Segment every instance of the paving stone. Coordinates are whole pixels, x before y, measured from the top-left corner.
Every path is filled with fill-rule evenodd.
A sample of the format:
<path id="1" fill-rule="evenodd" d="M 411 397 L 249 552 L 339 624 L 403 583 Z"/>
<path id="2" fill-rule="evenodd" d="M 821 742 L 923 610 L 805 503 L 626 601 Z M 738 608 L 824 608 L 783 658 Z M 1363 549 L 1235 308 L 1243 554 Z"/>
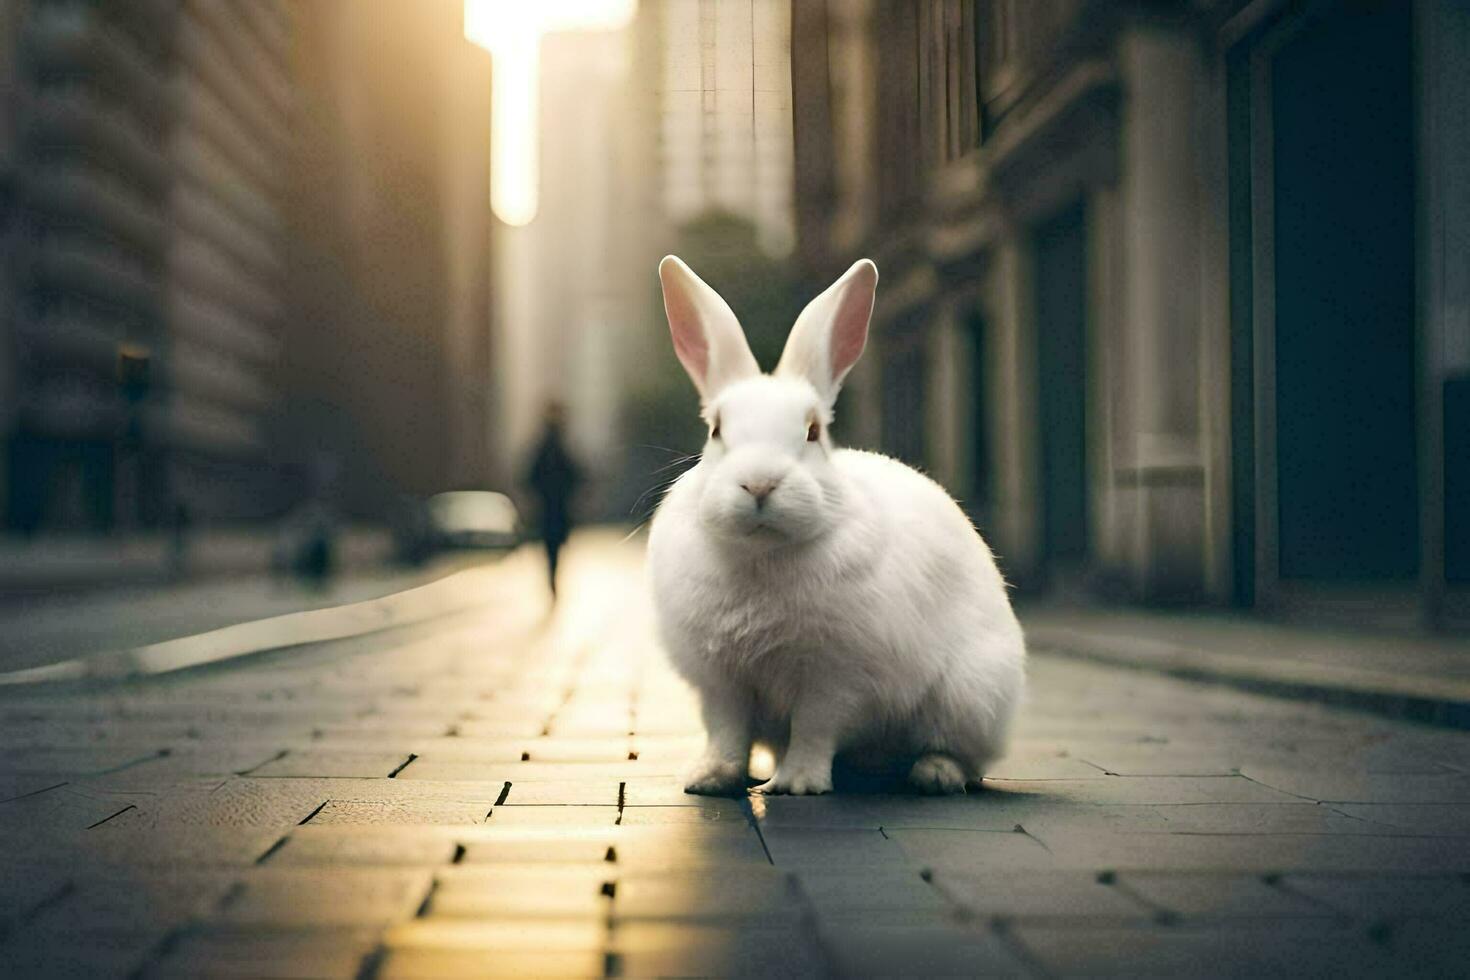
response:
<path id="1" fill-rule="evenodd" d="M 1032 977 L 1033 973 L 996 935 L 954 924 L 897 925 L 880 921 L 834 922 L 824 920 L 820 927 L 824 947 L 833 958 L 834 972 L 841 977 Z"/>
<path id="2" fill-rule="evenodd" d="M 188 932 L 171 945 L 166 955 L 151 965 L 143 975 L 148 978 L 190 980 L 201 977 L 250 978 L 254 980 L 295 980 L 303 977 L 350 980 L 360 975 L 362 965 L 377 944 L 378 930 L 346 929 L 282 930 L 215 930 Z"/>
<path id="3" fill-rule="evenodd" d="M 403 799 L 379 800 L 329 800 L 310 820 L 311 825 L 478 825 L 488 819 L 496 797 L 488 795 L 482 799 L 459 800 L 441 799 L 409 800 Z"/>
<path id="4" fill-rule="evenodd" d="M 461 736 L 479 738 L 521 738 L 540 737 L 545 727 L 548 714 L 532 713 L 504 715 L 497 714 L 493 717 L 460 721 L 457 726 Z"/>
<path id="5" fill-rule="evenodd" d="M 345 926 L 386 925 L 412 918 L 428 891 L 432 875 L 427 870 L 368 870 L 275 868 L 268 866 L 253 869 L 243 879 L 243 889 L 219 914 L 220 921 L 240 925 L 299 926 L 303 924 Z"/>
<path id="6" fill-rule="evenodd" d="M 1222 750 L 1204 752 L 1189 746 L 1164 745 L 1160 746 L 1134 746 L 1111 748 L 1079 749 L 1079 757 L 1091 766 L 1108 774 L 1133 777 L 1142 776 L 1224 776 L 1237 774 L 1242 763 L 1240 754 Z"/>
<path id="7" fill-rule="evenodd" d="M 278 742 L 252 743 L 193 744 L 172 748 L 167 757 L 147 765 L 126 769 L 123 775 L 124 780 L 140 778 L 151 783 L 166 782 L 178 782 L 201 776 L 216 776 L 225 777 L 258 769 L 275 760 L 283 752 L 283 746 Z"/>
<path id="8" fill-rule="evenodd" d="M 552 718 L 548 727 L 548 734 L 559 736 L 594 737 L 629 736 L 633 722 L 628 707 L 619 708 L 559 712 Z"/>
<path id="9" fill-rule="evenodd" d="M 1057 865 L 1049 850 L 1033 837 L 1013 831 L 973 831 L 969 830 L 901 829 L 886 832 L 891 840 L 899 847 L 915 867 L 941 869 L 958 873 L 986 873 L 1003 870 L 1032 869 L 1048 869 Z"/>
<path id="10" fill-rule="evenodd" d="M 1371 826 L 1324 805 L 1302 801 L 1296 804 L 1257 804 L 1243 803 L 1101 806 L 1081 808 L 1045 808 L 1029 814 L 1018 814 L 1018 822 L 1024 819 L 1027 829 L 1043 836 L 1053 828 L 1148 832 L 1247 834 L 1318 834 L 1337 833 L 1358 835 L 1374 831 Z"/>
<path id="11" fill-rule="evenodd" d="M 633 977 L 679 976 L 690 977 L 809 977 L 827 974 L 826 959 L 810 932 L 799 927 L 746 924 L 741 926 L 656 923 L 627 923 L 616 929 L 611 945 L 618 975 Z"/>
<path id="12" fill-rule="evenodd" d="M 440 737 L 411 739 L 407 743 L 413 752 L 426 762 L 501 766 L 522 761 L 534 739 L 499 739 L 452 737 L 443 737 L 441 732 Z"/>
<path id="13" fill-rule="evenodd" d="M 709 875 L 686 871 L 651 874 L 635 872 L 619 874 L 612 910 L 613 921 L 646 920 L 650 921 L 772 918 L 789 920 L 798 914 L 802 897 L 789 876 L 770 866 L 750 864 L 722 869 L 713 888 Z"/>
<path id="14" fill-rule="evenodd" d="M 686 736 L 682 735 L 657 735 L 640 730 L 632 740 L 632 749 L 638 754 L 640 761 L 668 761 L 675 762 L 687 767 L 697 759 L 703 748 L 704 738 L 697 720 L 692 730 L 698 734 Z"/>
<path id="15" fill-rule="evenodd" d="M 748 819 L 738 805 L 728 807 L 704 807 L 658 806 L 624 807 L 620 823 L 625 826 L 707 825 L 747 825 Z"/>
<path id="16" fill-rule="evenodd" d="M 70 781 L 62 777 L 28 774 L 0 775 L 0 805 L 28 796 L 54 789 Z"/>
<path id="17" fill-rule="evenodd" d="M 1470 958 L 1470 931 L 1462 921 L 1444 919 L 1438 920 L 1419 919 L 1394 922 L 1389 930 L 1389 945 L 1395 957 L 1400 975 L 1431 977 L 1448 977 L 1462 975 Z"/>
<path id="18" fill-rule="evenodd" d="M 1377 977 L 1395 975 L 1395 962 L 1389 951 L 1366 936 L 1331 927 L 1310 930 L 1300 919 L 1248 928 L 1216 929 L 1149 926 L 1129 927 L 1091 927 L 1020 924 L 1012 932 L 1022 949 L 1051 975 L 1101 977 L 1154 977 L 1199 975 L 1202 971 L 1213 977 L 1257 978 L 1275 976 Z"/>
<path id="19" fill-rule="evenodd" d="M 760 838 L 750 826 L 661 825 L 663 826 L 618 827 L 617 850 L 619 864 L 634 869 L 650 871 L 654 870 L 703 869 L 712 874 L 720 873 L 729 866 L 755 865 L 767 868 L 770 864 Z"/>
<path id="20" fill-rule="evenodd" d="M 1383 773 L 1355 772 L 1327 769 L 1271 769 L 1248 766 L 1242 773 L 1259 782 L 1296 796 L 1327 802 L 1374 803 L 1449 803 L 1470 804 L 1470 775 L 1458 773 Z"/>
<path id="21" fill-rule="evenodd" d="M 454 859 L 457 843 L 449 833 L 432 833 L 418 827 L 404 827 L 320 825 L 313 823 L 292 830 L 284 843 L 269 859 L 272 867 L 305 865 L 322 866 L 358 865 L 379 866 L 432 866 L 448 864 Z"/>
<path id="22" fill-rule="evenodd" d="M 72 747 L 33 747 L 7 752 L 0 760 L 0 776 L 11 777 L 28 774 L 62 777 L 94 775 L 134 766 L 159 762 L 169 749 L 166 745 L 141 746 L 125 745 L 96 745 Z"/>
<path id="23" fill-rule="evenodd" d="M 740 808 L 740 802 L 731 798 L 700 796 L 685 793 L 683 788 L 685 780 L 680 776 L 659 776 L 642 778 L 634 777 L 623 780 L 625 806 L 675 806 L 717 809 Z"/>
<path id="24" fill-rule="evenodd" d="M 605 955 L 599 950 L 556 952 L 507 951 L 500 948 L 460 949 L 413 949 L 390 949 L 374 974 L 377 980 L 443 980 L 447 978 L 527 978 L 600 978 L 604 976 Z"/>
<path id="25" fill-rule="evenodd" d="M 1390 876 L 1371 875 L 1291 874 L 1282 879 L 1283 888 L 1308 897 L 1328 907 L 1352 916 L 1375 919 L 1431 918 L 1461 920 L 1470 929 L 1470 882 L 1463 876 L 1439 875 Z"/>
<path id="26" fill-rule="evenodd" d="M 878 798 L 830 794 L 816 797 L 790 797 L 755 794 L 749 797 L 749 805 L 756 821 L 763 827 L 861 829 L 876 830 L 883 825 Z M 882 812 L 907 812 L 909 800 L 901 800 Z M 922 798 L 914 797 L 912 801 L 919 806 Z"/>
<path id="27" fill-rule="evenodd" d="M 1146 870 L 1277 872 L 1289 870 L 1414 872 L 1443 871 L 1470 871 L 1470 856 L 1450 838 L 1420 837 L 1365 837 L 1342 834 L 1308 835 L 1101 833 L 1070 831 L 1040 831 L 1040 839 L 1050 850 L 1055 866 L 1065 868 L 1106 868 Z"/>
<path id="28" fill-rule="evenodd" d="M 902 849 L 880 831 L 861 829 L 801 828 L 772 827 L 763 830 L 764 841 L 774 863 L 783 868 L 835 867 L 850 869 L 919 869 Z"/>
<path id="29" fill-rule="evenodd" d="M 1094 778 L 1103 774 L 1099 767 L 1083 759 L 1053 754 L 1013 753 L 990 765 L 985 774 L 987 779 L 1033 780 L 1067 778 Z"/>
<path id="30" fill-rule="evenodd" d="M 69 869 L 59 869 L 42 865 L 32 865 L 28 863 L 0 863 L 0 936 L 4 935 L 13 924 L 32 913 L 44 904 L 64 898 L 75 888 Z"/>
<path id="31" fill-rule="evenodd" d="M 330 795 L 327 787 L 339 791 L 343 788 L 334 780 L 301 780 L 236 778 L 192 789 L 180 788 L 167 794 L 167 821 L 174 826 L 199 825 L 282 828 L 295 825 L 327 801 Z"/>
<path id="32" fill-rule="evenodd" d="M 466 849 L 460 862 L 466 866 L 484 863 L 524 864 L 540 862 L 558 864 L 582 864 L 601 865 L 607 863 L 610 848 L 617 859 L 620 828 L 557 828 L 553 830 L 533 830 L 497 825 L 485 828 L 486 833 L 460 839 Z"/>
<path id="33" fill-rule="evenodd" d="M 498 806 L 492 811 L 490 822 L 497 826 L 615 826 L 620 816 L 617 806 L 549 805 Z"/>
<path id="34" fill-rule="evenodd" d="M 838 863 L 827 869 L 804 869 L 793 874 L 802 895 L 819 916 L 844 915 L 861 912 L 909 913 L 920 912 L 942 913 L 951 907 L 943 895 L 915 871 L 866 870 L 848 870 Z"/>
<path id="35" fill-rule="evenodd" d="M 227 892 L 236 877 L 235 872 L 145 868 L 125 869 L 115 868 L 93 870 L 73 880 L 73 886 L 61 900 L 47 904 L 27 921 L 26 929 L 85 932 L 101 932 L 129 935 L 164 932 L 207 913 Z"/>
<path id="36" fill-rule="evenodd" d="M 511 780 L 511 785 L 503 804 L 507 806 L 538 805 L 604 805 L 617 806 L 620 800 L 621 791 L 619 782 L 610 780 L 590 782 L 578 781 L 529 781 Z"/>
<path id="37" fill-rule="evenodd" d="M 464 917 L 482 919 L 517 917 L 601 918 L 607 916 L 610 903 L 607 890 L 616 870 L 610 864 L 560 865 L 543 863 L 536 865 L 483 864 L 455 866 L 439 870 L 427 908 L 429 917 Z"/>
<path id="38" fill-rule="evenodd" d="M 166 935 L 166 931 L 120 932 L 112 930 L 32 927 L 0 945 L 0 976 L 22 978 L 73 978 L 87 980 L 103 977 L 129 977 L 144 964 Z"/>
<path id="39" fill-rule="evenodd" d="M 993 919 L 1046 918 L 1073 919 L 1109 919 L 1117 921 L 1147 921 L 1154 910 L 1124 891 L 1100 881 L 1098 873 L 1070 871 L 1033 871 L 997 870 L 986 872 L 957 873 L 942 867 L 932 871 L 932 886 L 957 906 L 977 918 Z"/>
<path id="40" fill-rule="evenodd" d="M 250 774 L 252 778 L 315 777 L 356 777 L 360 778 L 385 777 L 401 768 L 409 759 L 409 752 L 393 750 L 374 752 L 318 751 L 296 752 L 262 765 Z"/>
<path id="41" fill-rule="evenodd" d="M 1126 872 L 1118 877 L 1118 887 L 1158 908 L 1182 917 L 1186 920 L 1225 918 L 1255 918 L 1276 919 L 1306 916 L 1313 917 L 1332 916 L 1334 912 L 1323 904 L 1306 899 L 1292 891 L 1269 884 L 1259 875 L 1152 873 Z"/>
<path id="42" fill-rule="evenodd" d="M 583 918 L 574 919 L 521 917 L 511 919 L 475 920 L 444 917 L 435 919 L 421 918 L 391 926 L 384 935 L 383 942 L 390 954 L 402 950 L 424 950 L 489 954 L 515 953 L 558 954 L 573 952 L 595 952 L 600 956 L 607 942 L 607 928 L 604 922 Z"/>
<path id="43" fill-rule="evenodd" d="M 1352 818 L 1374 824 L 1388 832 L 1392 832 L 1389 828 L 1413 833 L 1461 837 L 1470 837 L 1470 805 L 1464 804 L 1332 804 L 1331 809 Z"/>
<path id="44" fill-rule="evenodd" d="M 1038 798 L 1038 802 L 1061 802 L 1145 804 L 1232 803 L 1301 803 L 1301 797 L 1239 776 L 1194 777 L 1188 776 L 1101 776 L 1097 778 L 1023 781 L 1009 780 L 987 780 L 987 788 L 995 792 Z"/>
<path id="45" fill-rule="evenodd" d="M 639 769 L 639 763 L 626 761 L 614 763 L 558 763 L 514 762 L 506 763 L 472 762 L 424 757 L 417 760 L 399 775 L 399 779 L 422 781 L 485 781 L 502 783 L 507 780 L 515 782 L 552 781 L 566 783 L 590 782 L 595 783 L 618 782 L 631 776 L 649 775 L 647 768 Z"/>
<path id="46" fill-rule="evenodd" d="M 610 762 L 629 761 L 633 753 L 632 738 L 625 736 L 593 738 L 581 738 L 550 736 L 527 740 L 522 745 L 532 762 Z"/>
<path id="47" fill-rule="evenodd" d="M 13 840 L 23 839 L 34 831 L 81 830 L 100 824 L 130 805 L 105 794 L 91 793 L 85 785 L 70 783 L 0 804 L 0 836 Z"/>
<path id="48" fill-rule="evenodd" d="M 286 828 L 239 827 L 185 824 L 133 825 L 112 821 L 85 834 L 76 844 L 73 854 L 76 859 L 91 863 L 185 870 L 216 868 L 236 868 L 250 865 L 279 839 Z"/>
<path id="49" fill-rule="evenodd" d="M 454 723 L 438 715 L 430 717 L 413 716 L 385 718 L 381 716 L 352 721 L 331 723 L 314 726 L 312 730 L 314 738 L 325 743 L 341 742 L 345 743 L 360 742 L 365 739 L 377 740 L 392 739 L 406 742 L 418 739 L 433 739 L 444 735 Z"/>

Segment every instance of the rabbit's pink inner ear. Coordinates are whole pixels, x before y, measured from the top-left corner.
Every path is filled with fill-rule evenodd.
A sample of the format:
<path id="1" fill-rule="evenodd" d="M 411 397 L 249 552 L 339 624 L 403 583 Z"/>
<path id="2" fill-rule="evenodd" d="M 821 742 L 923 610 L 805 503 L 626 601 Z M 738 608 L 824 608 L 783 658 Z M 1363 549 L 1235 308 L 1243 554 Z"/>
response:
<path id="1" fill-rule="evenodd" d="M 676 355 L 698 388 L 703 392 L 709 368 L 709 344 L 699 312 L 685 285 L 669 278 L 663 281 L 665 307 Z"/>
<path id="2" fill-rule="evenodd" d="M 707 377 L 709 362 L 709 348 L 702 329 L 697 319 L 676 319 L 671 309 L 669 319 L 674 348 L 678 358 L 698 387 L 703 388 Z"/>
<path id="3" fill-rule="evenodd" d="M 861 356 L 865 347 L 874 300 L 877 277 L 876 269 L 871 262 L 864 261 L 854 267 L 839 299 L 838 308 L 833 319 L 829 344 L 829 360 L 833 383 L 840 383 Z"/>

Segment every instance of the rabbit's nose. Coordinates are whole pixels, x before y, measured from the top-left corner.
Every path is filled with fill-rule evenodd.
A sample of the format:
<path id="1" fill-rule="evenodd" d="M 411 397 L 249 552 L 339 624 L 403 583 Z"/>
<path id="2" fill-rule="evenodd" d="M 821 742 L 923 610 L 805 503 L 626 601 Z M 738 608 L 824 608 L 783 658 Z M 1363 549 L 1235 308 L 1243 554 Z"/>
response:
<path id="1" fill-rule="evenodd" d="M 771 478 L 773 479 L 749 480 L 741 483 L 741 487 L 755 499 L 757 506 L 761 505 L 779 483 L 779 478 Z"/>

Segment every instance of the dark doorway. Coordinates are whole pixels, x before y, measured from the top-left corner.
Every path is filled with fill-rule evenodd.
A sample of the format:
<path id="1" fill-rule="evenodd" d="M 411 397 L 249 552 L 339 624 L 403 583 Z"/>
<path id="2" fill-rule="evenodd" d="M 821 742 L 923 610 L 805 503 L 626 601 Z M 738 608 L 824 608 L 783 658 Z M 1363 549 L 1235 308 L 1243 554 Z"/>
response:
<path id="1" fill-rule="evenodd" d="M 1035 236 L 1035 274 L 1039 380 L 1038 389 L 1041 460 L 1043 551 L 1050 567 L 1079 564 L 1088 553 L 1088 500 L 1086 446 L 1086 332 L 1087 265 L 1085 211 L 1080 202 L 1038 227 Z"/>
<path id="2" fill-rule="evenodd" d="M 1413 578 L 1419 569 L 1415 429 L 1414 177 L 1410 3 L 1346 3 L 1283 43 L 1270 62 L 1274 216 L 1277 505 L 1279 509 L 1279 575 L 1284 580 L 1400 580 Z"/>

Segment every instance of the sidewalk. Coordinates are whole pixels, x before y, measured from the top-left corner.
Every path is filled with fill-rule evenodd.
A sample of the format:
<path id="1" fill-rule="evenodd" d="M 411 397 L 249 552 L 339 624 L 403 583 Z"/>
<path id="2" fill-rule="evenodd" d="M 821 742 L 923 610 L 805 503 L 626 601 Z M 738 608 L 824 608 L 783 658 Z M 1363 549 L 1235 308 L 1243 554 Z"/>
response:
<path id="1" fill-rule="evenodd" d="M 121 534 L 114 536 L 42 534 L 32 538 L 0 537 L 0 599 L 108 587 L 124 587 L 166 583 L 174 579 L 170 532 Z M 190 579 L 269 572 L 277 535 L 273 526 L 203 529 L 189 533 L 185 568 Z M 392 545 L 390 533 L 382 529 L 357 527 L 345 529 L 340 538 L 340 563 L 345 567 L 380 563 L 389 557 Z"/>
<path id="2" fill-rule="evenodd" d="M 638 545 L 596 534 L 578 536 L 567 555 L 564 603 L 550 618 L 536 567 L 506 563 L 481 604 L 403 627 L 188 672 L 87 689 L 8 688 L 0 696 L 0 976 L 366 978 L 756 976 L 1444 976 L 1463 972 L 1470 944 L 1470 736 L 1040 653 L 1031 664 L 1031 692 L 1008 757 L 992 767 L 983 791 L 948 799 L 843 786 L 824 798 L 685 796 L 679 777 L 702 743 L 696 706 L 653 642 Z"/>
<path id="3" fill-rule="evenodd" d="M 1283 624 L 1243 615 L 1204 612 L 1174 613 L 1125 608 L 1115 609 L 1037 604 L 1021 608 L 1030 646 L 1106 664 L 1155 671 L 1186 679 L 1224 684 L 1249 691 L 1345 706 L 1393 717 L 1470 730 L 1470 636 L 1463 634 L 1409 634 Z"/>

